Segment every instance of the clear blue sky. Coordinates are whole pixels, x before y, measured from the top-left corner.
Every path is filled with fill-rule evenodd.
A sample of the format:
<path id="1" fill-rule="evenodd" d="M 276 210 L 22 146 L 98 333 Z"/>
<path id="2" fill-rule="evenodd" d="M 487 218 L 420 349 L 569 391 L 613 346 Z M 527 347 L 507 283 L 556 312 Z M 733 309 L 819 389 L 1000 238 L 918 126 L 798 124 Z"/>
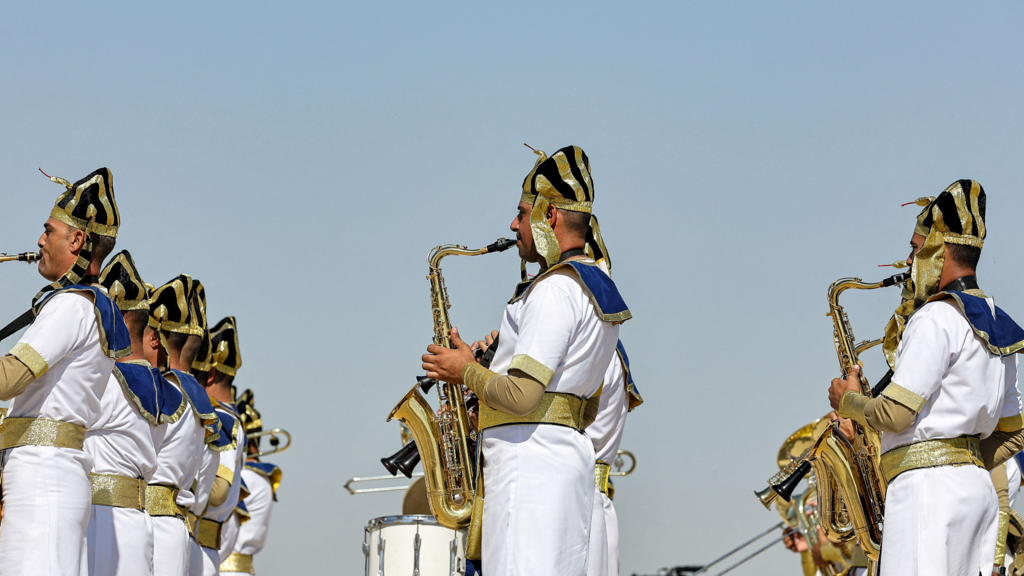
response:
<path id="1" fill-rule="evenodd" d="M 0 251 L 29 250 L 58 192 L 35 168 L 74 180 L 103 165 L 113 170 L 123 224 L 117 247 L 132 250 L 144 278 L 156 284 L 188 271 L 207 285 L 211 319 L 237 315 L 244 363 L 237 384 L 254 389 L 266 423 L 291 430 L 296 447 L 275 460 L 286 471 L 266 550 L 256 561 L 261 572 L 360 573 L 362 528 L 369 518 L 398 512 L 397 495 L 353 497 L 341 490 L 347 477 L 381 473 L 378 459 L 399 447 L 397 425 L 383 420 L 419 372 L 419 358 L 431 336 L 425 256 L 434 245 L 454 242 L 477 247 L 508 233 L 521 182 L 535 158 L 521 143 L 551 151 L 571 143 L 584 147 L 592 161 L 599 215 L 622 293 L 635 314 L 621 332 L 647 403 L 631 415 L 623 446 L 638 454 L 638 472 L 618 483 L 616 502 L 622 524 L 622 574 L 652 572 L 660 566 L 702 562 L 779 520 L 750 495 L 774 472 L 775 450 L 790 432 L 827 411 L 826 386 L 837 372 L 825 299 L 827 285 L 843 275 L 877 279 L 892 272 L 875 266 L 905 257 L 916 209 L 898 204 L 938 192 L 957 178 L 977 178 L 989 192 L 989 238 L 979 273 L 983 287 L 1009 312 L 1024 317 L 1019 233 L 1024 187 L 1022 4 L 742 2 L 526 3 L 514 7 L 473 3 L 36 3 L 9 4 L 0 23 L 0 188 Z M 515 256 L 445 261 L 454 322 L 469 336 L 495 327 L 519 272 Z M 4 263 L 0 319 L 21 313 L 43 282 L 31 267 Z M 877 337 L 898 294 L 877 292 L 847 298 L 858 337 Z M 789 574 L 798 569 L 798 558 L 779 549 L 735 574 Z M 882 374 L 880 355 L 871 355 L 866 372 L 873 380 Z"/>

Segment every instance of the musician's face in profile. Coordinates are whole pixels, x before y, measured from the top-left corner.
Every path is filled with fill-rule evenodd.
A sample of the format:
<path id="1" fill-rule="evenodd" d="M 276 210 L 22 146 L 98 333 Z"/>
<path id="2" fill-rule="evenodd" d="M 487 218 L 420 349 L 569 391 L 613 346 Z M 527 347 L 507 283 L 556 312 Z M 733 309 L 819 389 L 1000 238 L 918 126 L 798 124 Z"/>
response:
<path id="1" fill-rule="evenodd" d="M 528 262 L 537 262 L 539 256 L 534 246 L 532 235 L 532 230 L 530 224 L 530 216 L 532 209 L 532 205 L 521 201 L 518 206 L 518 212 L 510 226 L 510 230 L 516 234 L 517 246 L 520 257 Z"/>
<path id="2" fill-rule="evenodd" d="M 912 266 L 916 254 L 921 248 L 926 240 L 926 238 L 920 234 L 914 233 L 910 241 L 911 248 L 911 252 L 906 261 L 908 266 Z"/>
<path id="3" fill-rule="evenodd" d="M 44 231 L 37 243 L 40 249 L 39 273 L 50 282 L 58 279 L 72 267 L 76 260 L 78 253 L 84 246 L 86 233 L 53 218 L 48 218 L 44 225 Z"/>

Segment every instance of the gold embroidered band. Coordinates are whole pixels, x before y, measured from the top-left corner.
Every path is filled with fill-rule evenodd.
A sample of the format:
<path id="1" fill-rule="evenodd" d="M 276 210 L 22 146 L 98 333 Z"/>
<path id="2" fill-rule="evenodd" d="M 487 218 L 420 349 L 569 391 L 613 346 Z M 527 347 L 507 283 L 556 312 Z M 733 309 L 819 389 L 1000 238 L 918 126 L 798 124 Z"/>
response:
<path id="1" fill-rule="evenodd" d="M 184 515 L 183 510 L 176 504 L 176 498 L 179 492 L 179 488 L 163 485 L 155 484 L 151 484 L 146 486 L 145 507 L 145 511 L 151 516 L 157 517 L 164 516 L 173 516 L 184 520 Z"/>
<path id="2" fill-rule="evenodd" d="M 190 537 L 195 539 L 196 535 L 196 527 L 198 520 L 198 516 L 193 513 L 194 512 L 188 511 L 185 516 L 185 522 L 187 526 Z M 195 489 L 195 485 L 193 485 L 193 489 Z"/>
<path id="3" fill-rule="evenodd" d="M 89 474 L 92 493 L 92 504 L 99 505 L 134 509 L 139 511 L 145 510 L 146 482 L 142 479 L 110 474 Z"/>
<path id="4" fill-rule="evenodd" d="M 520 354 L 513 357 L 509 366 L 509 371 L 516 369 L 520 370 L 536 379 L 546 387 L 553 377 L 554 371 L 535 359 L 527 355 Z"/>
<path id="5" fill-rule="evenodd" d="M 972 436 L 963 436 L 958 438 L 929 440 L 898 447 L 881 454 L 881 468 L 888 484 L 901 473 L 918 469 L 945 466 L 953 466 L 974 465 L 984 468 L 980 450 L 980 440 Z"/>
<path id="6" fill-rule="evenodd" d="M 999 419 L 996 430 L 1008 432 L 1012 432 L 1020 430 L 1024 427 L 1024 414 L 1018 414 L 1014 416 L 1002 418 Z"/>
<path id="7" fill-rule="evenodd" d="M 234 474 L 233 470 L 230 469 L 223 465 L 219 465 L 218 470 L 216 476 L 224 479 L 228 481 L 228 483 L 233 483 Z"/>
<path id="8" fill-rule="evenodd" d="M 838 413 L 840 417 L 853 419 L 862 425 L 868 426 L 865 414 L 866 406 L 870 398 L 864 395 L 852 391 L 848 391 L 841 397 Z"/>
<path id="9" fill-rule="evenodd" d="M 610 464 L 602 460 L 597 460 L 595 466 L 595 481 L 597 489 L 604 494 L 608 495 Z"/>
<path id="10" fill-rule="evenodd" d="M 881 394 L 909 408 L 916 413 L 920 412 L 926 402 L 925 398 L 893 382 L 892 381 Z"/>
<path id="11" fill-rule="evenodd" d="M 0 428 L 0 451 L 21 446 L 41 446 L 82 450 L 84 443 L 85 427 L 65 422 L 41 418 L 8 417 L 4 419 Z"/>
<path id="12" fill-rule="evenodd" d="M 255 574 L 252 561 L 252 555 L 245 554 L 241 554 L 233 552 L 230 556 L 221 563 L 220 568 L 221 573 L 229 572 Z"/>
<path id="13" fill-rule="evenodd" d="M 11 350 L 9 354 L 16 357 L 29 368 L 37 379 L 43 375 L 49 369 L 48 364 L 44 358 L 33 348 L 29 344 L 22 342 L 18 342 Z"/>
<path id="14" fill-rule="evenodd" d="M 539 406 L 530 413 L 524 416 L 516 416 L 491 408 L 481 401 L 480 405 L 479 424 L 481 430 L 507 425 L 520 424 L 546 424 L 566 426 L 581 431 L 586 399 L 570 394 L 550 392 L 546 392 L 543 396 Z"/>
<path id="15" fill-rule="evenodd" d="M 215 550 L 219 550 L 221 543 L 221 533 L 222 523 L 206 518 L 200 518 L 198 524 L 196 531 L 196 541 L 203 547 Z"/>

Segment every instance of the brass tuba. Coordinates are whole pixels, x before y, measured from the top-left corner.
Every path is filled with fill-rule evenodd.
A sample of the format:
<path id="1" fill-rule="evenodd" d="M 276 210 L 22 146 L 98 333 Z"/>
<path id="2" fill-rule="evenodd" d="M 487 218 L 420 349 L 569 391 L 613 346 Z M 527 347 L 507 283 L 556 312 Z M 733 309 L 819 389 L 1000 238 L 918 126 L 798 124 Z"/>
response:
<path id="1" fill-rule="evenodd" d="M 778 496 L 788 501 L 800 481 L 812 468 L 815 472 L 818 497 L 818 519 L 825 536 L 836 545 L 855 540 L 869 559 L 876 563 L 879 558 L 886 486 L 880 470 L 880 439 L 877 431 L 854 422 L 855 436 L 851 442 L 840 432 L 837 421 L 825 429 L 806 453 L 795 460 L 771 480 L 769 488 L 756 494 L 767 508 Z M 903 273 L 876 283 L 866 283 L 856 278 L 844 278 L 833 283 L 828 290 L 829 313 L 834 325 L 834 340 L 843 378 L 847 378 L 854 366 L 860 366 L 861 393 L 871 397 L 871 387 L 863 372 L 863 366 L 859 358 L 860 352 L 876 345 L 881 341 L 856 343 L 848 317 L 839 301 L 840 295 L 848 289 L 866 290 L 899 285 L 908 279 L 910 275 Z"/>
<path id="2" fill-rule="evenodd" d="M 430 508 L 440 524 L 452 530 L 469 526 L 472 514 L 476 483 L 474 467 L 469 448 L 469 426 L 462 386 L 444 382 L 436 382 L 440 405 L 437 415 L 420 393 L 420 383 L 413 387 L 390 413 L 387 420 L 397 419 L 410 429 L 422 460 Z M 515 240 L 500 239 L 494 243 L 478 250 L 470 250 L 463 246 L 445 245 L 434 248 L 428 256 L 431 305 L 433 313 L 434 344 L 452 348 L 451 327 L 448 311 L 450 305 L 439 262 L 448 255 L 461 255 L 472 256 L 503 251 L 515 245 Z M 432 380 L 424 383 L 424 392 L 433 384 Z"/>

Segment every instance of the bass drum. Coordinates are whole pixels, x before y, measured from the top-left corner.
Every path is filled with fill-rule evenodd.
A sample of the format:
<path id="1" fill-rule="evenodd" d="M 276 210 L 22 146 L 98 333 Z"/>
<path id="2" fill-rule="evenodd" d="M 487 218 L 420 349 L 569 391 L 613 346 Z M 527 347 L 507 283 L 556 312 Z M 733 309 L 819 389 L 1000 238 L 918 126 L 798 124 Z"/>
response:
<path id="1" fill-rule="evenodd" d="M 370 521 L 365 528 L 363 547 L 365 559 L 365 576 L 467 576 L 467 567 L 465 555 L 466 539 L 466 530 L 452 530 L 439 525 L 436 519 L 428 515 L 404 515 L 377 518 Z"/>

